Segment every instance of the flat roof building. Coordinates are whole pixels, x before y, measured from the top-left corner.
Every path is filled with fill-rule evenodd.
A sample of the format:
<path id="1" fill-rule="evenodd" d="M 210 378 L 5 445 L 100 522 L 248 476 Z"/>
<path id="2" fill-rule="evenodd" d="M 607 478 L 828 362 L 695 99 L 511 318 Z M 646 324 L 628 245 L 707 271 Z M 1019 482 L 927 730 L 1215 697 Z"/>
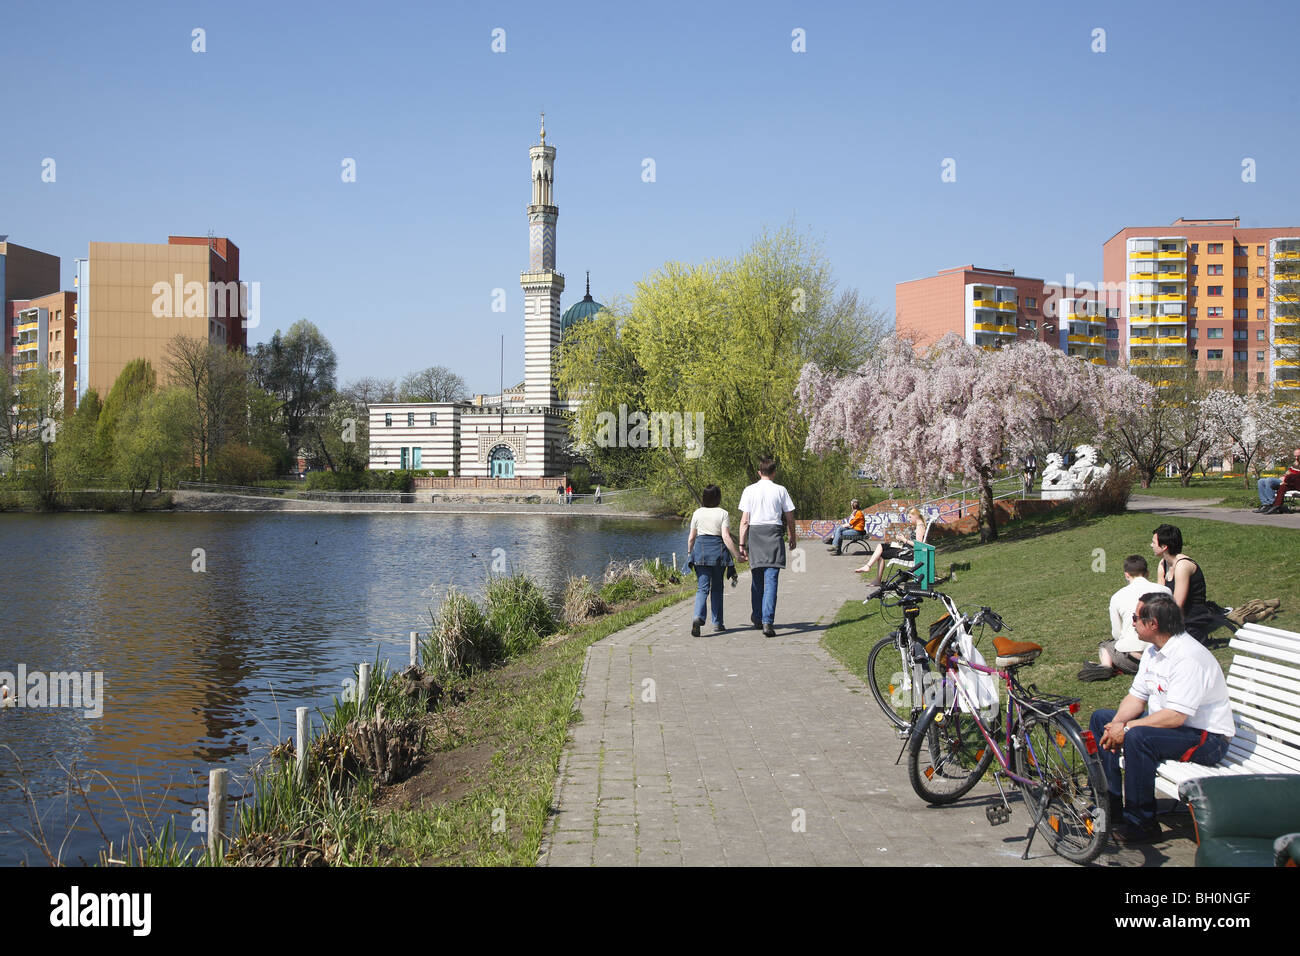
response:
<path id="1" fill-rule="evenodd" d="M 1126 360 L 1134 369 L 1146 369 L 1159 384 L 1162 369 L 1192 369 L 1209 379 L 1252 389 L 1266 387 L 1283 394 L 1300 396 L 1300 227 L 1241 227 L 1239 218 L 1209 219 L 1178 219 L 1168 226 L 1129 226 L 1116 233 L 1103 245 L 1103 273 L 1107 285 L 1122 289 L 1120 303 Z"/>
<path id="2" fill-rule="evenodd" d="M 166 244 L 90 242 L 87 258 L 77 260 L 79 350 L 77 399 L 92 387 L 104 398 L 127 363 L 135 359 L 147 359 L 161 374 L 167 343 L 180 334 L 244 350 L 247 346 L 248 289 L 239 279 L 239 249 L 231 240 L 217 237 L 169 236 Z"/>
<path id="3" fill-rule="evenodd" d="M 1015 274 L 1014 270 L 983 268 L 968 265 L 942 270 L 937 275 L 896 283 L 896 330 L 915 336 L 917 347 L 925 348 L 949 332 L 956 332 L 971 344 L 988 349 L 1001 348 L 1019 341 L 1042 341 L 1096 364 L 1115 364 L 1118 360 L 1118 318 L 1109 315 L 1105 294 L 1082 282 L 1070 286 Z"/>

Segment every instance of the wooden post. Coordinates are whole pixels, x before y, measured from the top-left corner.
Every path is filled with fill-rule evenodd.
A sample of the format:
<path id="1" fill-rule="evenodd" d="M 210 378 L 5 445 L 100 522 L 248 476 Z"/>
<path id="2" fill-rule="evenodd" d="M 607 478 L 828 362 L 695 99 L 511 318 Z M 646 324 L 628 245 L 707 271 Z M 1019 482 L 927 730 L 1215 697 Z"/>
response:
<path id="1" fill-rule="evenodd" d="M 207 820 L 207 844 L 210 857 L 214 861 L 220 857 L 226 836 L 225 828 L 227 804 L 228 771 L 225 767 L 209 771 L 209 786 Z"/>
<path id="2" fill-rule="evenodd" d="M 674 573 L 677 569 L 677 557 L 674 551 L 672 556 L 673 560 L 673 567 Z"/>
<path id="3" fill-rule="evenodd" d="M 656 554 L 655 560 L 656 568 L 660 568 L 660 557 Z"/>
<path id="4" fill-rule="evenodd" d="M 305 780 L 307 761 L 307 750 L 309 739 L 309 707 L 297 707 L 296 712 L 297 726 L 296 731 L 296 770 L 297 778 L 300 783 Z"/>
<path id="5" fill-rule="evenodd" d="M 371 665 L 364 662 L 359 665 L 358 694 L 358 716 L 363 712 L 370 695 Z"/>
<path id="6" fill-rule="evenodd" d="M 418 632 L 412 631 L 410 634 L 410 663 L 413 667 L 419 663 L 418 656 Z"/>

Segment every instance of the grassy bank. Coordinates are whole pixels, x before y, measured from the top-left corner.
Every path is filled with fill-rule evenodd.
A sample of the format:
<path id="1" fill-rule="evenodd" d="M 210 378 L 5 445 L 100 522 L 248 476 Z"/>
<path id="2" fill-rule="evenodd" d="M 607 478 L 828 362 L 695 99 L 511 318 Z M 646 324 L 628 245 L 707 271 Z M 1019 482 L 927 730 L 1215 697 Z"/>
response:
<path id="1" fill-rule="evenodd" d="M 666 568 L 612 562 L 605 583 L 573 579 L 565 609 L 574 617 L 595 616 L 563 629 L 530 580 L 515 575 L 492 578 L 482 608 L 462 594 L 451 595 L 434 614 L 431 636 L 422 651 L 423 672 L 414 677 L 393 674 L 376 665 L 371 702 L 362 714 L 355 701 L 336 701 L 309 745 L 306 780 L 295 777 L 293 745 L 278 746 L 254 773 L 251 797 L 240 802 L 234 837 L 222 860 L 181 847 L 168 829 L 144 845 L 111 850 L 105 859 L 147 865 L 534 865 L 550 811 L 558 766 L 574 711 L 587 646 L 694 594 L 694 586 Z M 390 750 L 402 755 L 402 770 L 384 783 L 356 733 L 381 710 Z"/>
<path id="2" fill-rule="evenodd" d="M 1172 479 L 1158 478 L 1148 489 L 1134 483 L 1133 495 L 1145 495 L 1193 501 L 1199 499 L 1222 499 L 1218 506 L 1236 508 L 1246 507 L 1251 508 L 1258 507 L 1259 502 L 1256 490 L 1257 479 L 1251 476 L 1248 488 L 1241 476 L 1232 477 L 1215 476 L 1211 477 L 1194 478 L 1186 488 L 1177 478 Z"/>
<path id="3" fill-rule="evenodd" d="M 1042 644 L 1044 654 L 1023 675 L 1044 690 L 1081 697 L 1083 715 L 1100 706 L 1114 706 L 1127 690 L 1128 682 L 1120 677 L 1107 682 L 1081 683 L 1075 677 L 1084 660 L 1095 660 L 1097 643 L 1109 638 L 1108 605 L 1111 594 L 1123 585 L 1122 564 L 1128 554 L 1140 554 L 1153 561 L 1149 545 L 1152 530 L 1165 519 L 1155 515 L 1127 514 L 1096 519 L 1072 526 L 1065 517 L 1049 516 L 1038 522 L 1026 521 L 992 545 L 968 541 L 940 545 L 936 564 L 947 568 L 947 554 L 955 552 L 972 567 L 940 588 L 959 603 L 994 607 L 1015 629 L 1008 637 Z M 1254 598 L 1281 598 L 1280 614 L 1268 624 L 1300 630 L 1300 565 L 1293 560 L 1300 543 L 1300 531 L 1235 525 L 1212 521 L 1187 519 L 1177 521 L 1184 535 L 1185 552 L 1202 564 L 1209 598 L 1230 607 Z M 899 624 L 898 612 L 880 612 L 878 601 L 866 606 L 854 600 L 844 605 L 823 640 L 827 650 L 865 680 L 866 657 L 872 645 Z M 939 603 L 929 603 L 923 611 L 921 621 L 927 625 L 943 613 Z M 1226 670 L 1232 658 L 1223 639 L 1213 651 Z M 986 657 L 992 657 L 990 632 L 979 645 Z M 1211 637 L 1225 639 L 1229 632 L 1220 629 Z"/>

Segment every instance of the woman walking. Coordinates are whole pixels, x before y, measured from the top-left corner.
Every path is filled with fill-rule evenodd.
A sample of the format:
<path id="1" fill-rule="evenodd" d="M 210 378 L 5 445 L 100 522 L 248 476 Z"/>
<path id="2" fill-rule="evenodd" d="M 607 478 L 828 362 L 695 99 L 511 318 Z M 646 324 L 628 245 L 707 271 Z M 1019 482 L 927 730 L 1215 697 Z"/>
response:
<path id="1" fill-rule="evenodd" d="M 738 560 L 737 550 L 730 536 L 728 512 L 720 507 L 721 493 L 719 486 L 711 484 L 704 488 L 701 497 L 702 505 L 692 515 L 687 546 L 692 566 L 697 576 L 697 592 L 691 631 L 692 636 L 698 637 L 705 618 L 706 604 L 711 596 L 713 630 L 716 634 L 723 632 L 723 572 Z"/>

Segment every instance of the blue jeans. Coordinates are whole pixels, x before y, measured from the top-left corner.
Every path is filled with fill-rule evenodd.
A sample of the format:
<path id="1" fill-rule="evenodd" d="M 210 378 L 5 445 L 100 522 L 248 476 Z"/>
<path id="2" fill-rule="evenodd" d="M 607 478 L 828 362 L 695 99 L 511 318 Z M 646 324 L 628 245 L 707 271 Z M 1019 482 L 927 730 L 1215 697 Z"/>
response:
<path id="1" fill-rule="evenodd" d="M 1260 479 L 1257 484 L 1257 490 L 1261 505 L 1261 507 L 1272 504 L 1276 497 L 1278 487 L 1281 485 L 1281 479 L 1276 477 L 1266 477 Z"/>
<path id="2" fill-rule="evenodd" d="M 1182 758 L 1187 751 L 1196 748 L 1190 761 L 1207 766 L 1217 764 L 1228 750 L 1228 739 L 1220 735 L 1209 734 L 1204 745 L 1198 746 L 1202 730 L 1185 726 L 1174 728 L 1135 727 L 1124 735 L 1123 753 L 1125 766 L 1121 772 L 1118 754 L 1099 748 L 1105 725 L 1114 719 L 1116 711 L 1112 709 L 1094 711 L 1090 720 L 1090 728 L 1099 745 L 1098 754 L 1106 775 L 1111 804 L 1123 800 L 1125 820 L 1140 827 L 1154 824 L 1156 804 L 1155 787 L 1156 767 L 1165 760 Z"/>
<path id="3" fill-rule="evenodd" d="M 832 544 L 836 551 L 840 551 L 842 547 L 842 542 L 862 538 L 864 533 L 846 526 L 839 526 L 834 529 Z"/>
<path id="4" fill-rule="evenodd" d="M 712 623 L 717 626 L 723 626 L 723 577 L 725 568 L 720 565 L 697 566 L 695 570 L 697 575 L 697 593 L 695 601 L 694 619 L 701 622 L 705 620 L 706 604 L 710 595 L 712 595 Z"/>
<path id="5" fill-rule="evenodd" d="M 774 623 L 780 568 L 775 567 L 751 568 L 751 593 L 752 615 L 760 619 L 765 626 Z"/>

